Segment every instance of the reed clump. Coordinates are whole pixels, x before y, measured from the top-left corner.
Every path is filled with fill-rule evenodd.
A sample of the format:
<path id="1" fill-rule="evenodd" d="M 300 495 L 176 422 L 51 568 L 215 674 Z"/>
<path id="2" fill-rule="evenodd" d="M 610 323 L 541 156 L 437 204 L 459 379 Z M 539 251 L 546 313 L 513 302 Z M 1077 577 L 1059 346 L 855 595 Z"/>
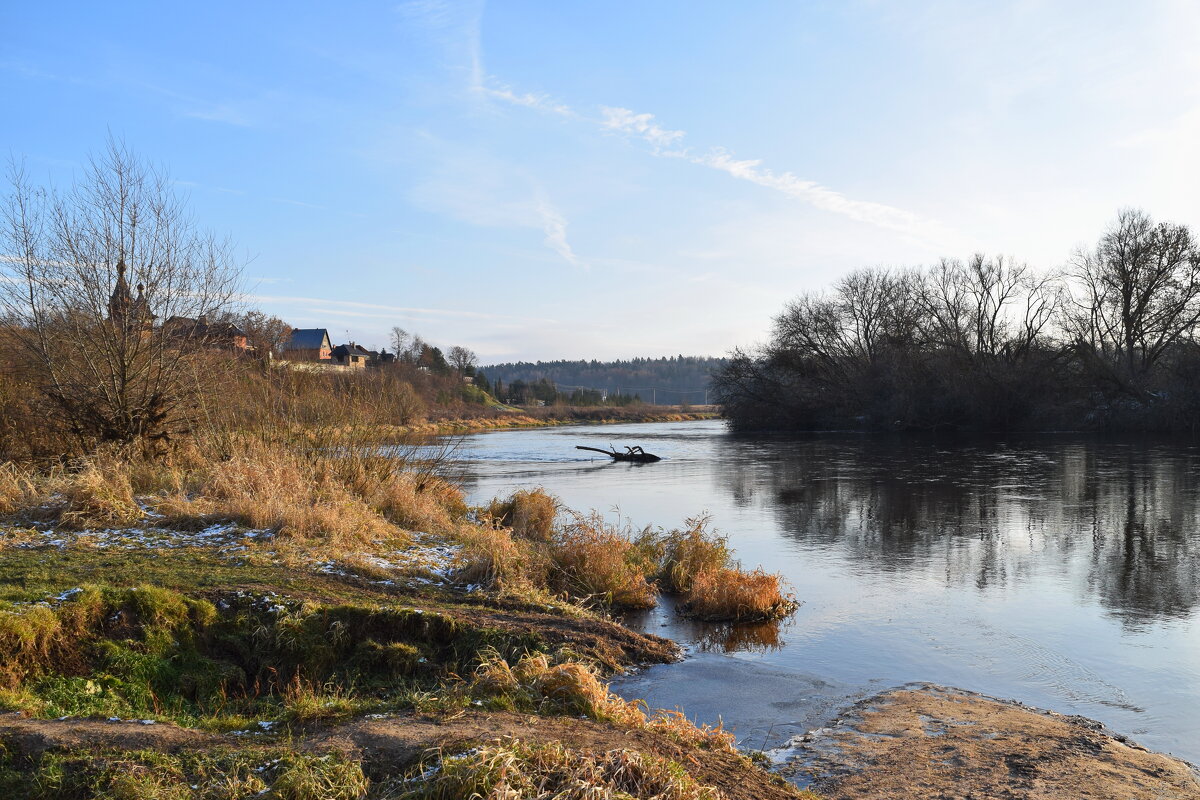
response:
<path id="1" fill-rule="evenodd" d="M 513 665 L 496 653 L 485 656 L 472 677 L 467 690 L 474 696 L 488 699 L 495 705 L 521 711 L 579 716 L 637 726 L 645 724 L 645 717 L 638 705 L 611 693 L 591 666 L 575 660 L 556 662 L 544 653 L 526 654 Z"/>
<path id="2" fill-rule="evenodd" d="M 456 755 L 438 757 L 434 763 L 421 765 L 421 780 L 406 781 L 398 787 L 397 800 L 466 800 L 470 798 L 526 798 L 530 800 L 625 800 L 629 798 L 661 798 L 665 800 L 719 800 L 723 795 L 716 788 L 699 783 L 679 764 L 656 756 L 624 748 L 598 753 L 572 750 L 559 743 L 531 744 L 515 739 L 505 741 Z"/>
<path id="3" fill-rule="evenodd" d="M 782 580 L 779 574 L 768 574 L 760 568 L 749 572 L 733 566 L 702 571 L 695 576 L 688 591 L 683 594 L 682 610 L 690 616 L 709 621 L 751 621 L 777 619 L 787 616 L 797 607 L 796 601 L 782 590 Z"/>
<path id="4" fill-rule="evenodd" d="M 552 536 L 554 523 L 559 511 L 559 502 L 541 487 L 530 490 L 519 490 L 505 500 L 495 499 L 487 507 L 483 516 L 492 522 L 493 526 L 510 528 L 514 536 L 540 542 L 549 542 Z"/>
<path id="5" fill-rule="evenodd" d="M 539 489 L 529 492 L 519 492 L 504 500 L 494 500 L 481 514 L 487 524 L 463 529 L 458 536 L 465 546 L 464 566 L 459 578 L 465 582 L 500 588 L 548 588 L 576 601 L 617 610 L 645 609 L 655 605 L 660 591 L 680 597 L 680 612 L 710 621 L 745 622 L 779 619 L 795 610 L 795 600 L 785 591 L 783 577 L 760 570 L 746 571 L 734 559 L 725 537 L 710 529 L 707 515 L 687 519 L 683 528 L 667 531 L 647 529 L 636 531 L 627 523 L 607 523 L 598 512 L 570 513 L 567 521 L 555 527 L 550 512 L 560 507 L 556 499 Z M 521 534 L 504 523 L 515 524 L 522 509 L 538 509 L 536 531 Z M 532 512 L 523 519 L 534 519 Z"/>
<path id="6" fill-rule="evenodd" d="M 653 607 L 656 602 L 656 591 L 649 579 L 654 573 L 654 565 L 644 547 L 638 546 L 627 526 L 607 524 L 597 511 L 587 514 L 575 514 L 556 533 L 550 546 L 550 554 L 555 568 L 553 578 L 557 588 L 576 598 L 596 598 L 604 605 L 618 609 L 637 609 Z"/>

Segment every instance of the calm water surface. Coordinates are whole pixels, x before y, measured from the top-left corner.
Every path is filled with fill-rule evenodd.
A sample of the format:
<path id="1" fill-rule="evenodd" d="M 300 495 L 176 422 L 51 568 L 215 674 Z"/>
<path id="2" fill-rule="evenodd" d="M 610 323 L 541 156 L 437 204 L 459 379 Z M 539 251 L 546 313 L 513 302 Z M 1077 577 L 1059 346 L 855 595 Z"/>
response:
<path id="1" fill-rule="evenodd" d="M 597 509 L 640 525 L 678 526 L 685 518 L 706 511 L 747 567 L 762 565 L 787 577 L 804 606 L 782 626 L 727 627 L 686 623 L 667 605 L 629 621 L 686 645 L 692 654 L 684 663 L 651 668 L 619 681 L 617 690 L 710 722 L 720 715 L 748 746 L 760 747 L 824 722 L 845 702 L 911 680 L 952 685 L 1100 720 L 1147 746 L 1200 763 L 1200 449 L 1185 442 L 1099 440 L 1069 435 L 1005 440 L 948 439 L 827 434 L 795 438 L 740 438 L 714 422 L 551 428 L 467 436 L 460 448 L 468 494 L 478 503 L 520 487 L 543 486 L 575 509 Z M 609 464 L 573 447 L 609 445 L 639 444 L 667 459 L 651 465 Z"/>

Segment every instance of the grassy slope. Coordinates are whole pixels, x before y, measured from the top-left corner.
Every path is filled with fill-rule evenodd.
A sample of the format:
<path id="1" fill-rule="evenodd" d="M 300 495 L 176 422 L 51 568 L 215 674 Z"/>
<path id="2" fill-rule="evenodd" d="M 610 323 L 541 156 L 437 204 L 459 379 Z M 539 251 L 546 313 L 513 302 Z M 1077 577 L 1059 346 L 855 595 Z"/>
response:
<path id="1" fill-rule="evenodd" d="M 12 665 L 0 702 L 23 715 L 0 720 L 0 788 L 29 797 L 249 797 L 268 790 L 278 797 L 463 797 L 497 782 L 493 768 L 500 760 L 542 781 L 584 780 L 616 794 L 611 771 L 639 775 L 633 796 L 668 786 L 681 798 L 713 796 L 707 787 L 722 783 L 725 796 L 745 796 L 742 786 L 765 786 L 757 796 L 795 796 L 739 757 L 676 718 L 649 719 L 608 696 L 595 671 L 675 657 L 675 648 L 663 640 L 635 634 L 594 613 L 536 593 L 468 592 L 432 572 L 384 561 L 384 567 L 343 552 L 341 559 L 291 543 L 227 532 L 210 546 L 176 546 L 141 533 L 99 536 L 8 528 L 0 540 L 0 641 Z M 487 763 L 441 761 L 427 749 L 449 746 L 446 756 L 490 740 Z M 387 757 L 365 741 L 362 726 L 374 724 L 403 730 L 407 756 L 397 756 L 396 736 L 376 730 L 367 739 L 394 744 Z M 528 713 L 553 718 L 570 714 L 566 740 L 526 722 Z M 725 767 L 692 773 L 706 760 L 688 754 L 707 747 Z M 107 717 L 160 720 L 158 725 L 80 720 Z M 438 781 L 404 782 L 416 771 L 433 769 Z M 521 654 L 546 654 L 522 673 Z M 412 720 L 421 718 L 426 733 L 414 740 Z M 366 715 L 386 714 L 401 722 L 368 721 Z M 36 617 L 42 628 L 21 627 Z M 123 734 L 131 725 L 143 738 Z"/>

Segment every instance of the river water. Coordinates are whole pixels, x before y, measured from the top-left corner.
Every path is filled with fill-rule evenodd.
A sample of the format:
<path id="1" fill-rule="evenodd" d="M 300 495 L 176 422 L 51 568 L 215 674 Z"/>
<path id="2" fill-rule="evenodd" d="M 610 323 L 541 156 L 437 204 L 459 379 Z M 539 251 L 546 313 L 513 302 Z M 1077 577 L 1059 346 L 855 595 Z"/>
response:
<path id="1" fill-rule="evenodd" d="M 1074 435 L 981 439 L 836 434 L 750 438 L 731 435 L 719 421 L 565 427 L 476 434 L 463 439 L 458 449 L 469 498 L 478 503 L 523 487 L 543 486 L 573 509 L 599 509 L 611 520 L 676 528 L 689 516 L 707 513 L 746 567 L 763 566 L 786 577 L 803 606 L 784 624 L 733 627 L 698 624 L 679 619 L 668 602 L 628 622 L 679 642 L 690 650 L 685 662 L 646 669 L 617 681 L 617 691 L 710 723 L 721 717 L 747 747 L 776 746 L 793 734 L 820 725 L 850 701 L 899 684 L 927 680 L 1095 719 L 1149 747 L 1200 763 L 1200 448 L 1188 442 L 1098 439 Z M 573 448 L 578 444 L 603 447 L 640 444 L 666 460 L 650 465 L 614 464 Z"/>

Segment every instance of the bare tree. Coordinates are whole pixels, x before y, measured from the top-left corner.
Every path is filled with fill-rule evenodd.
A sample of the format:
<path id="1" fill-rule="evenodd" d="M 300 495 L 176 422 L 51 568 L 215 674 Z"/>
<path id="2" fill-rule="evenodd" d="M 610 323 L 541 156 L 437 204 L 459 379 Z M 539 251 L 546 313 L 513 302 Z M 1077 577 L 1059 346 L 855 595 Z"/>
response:
<path id="1" fill-rule="evenodd" d="M 398 326 L 394 326 L 391 330 L 390 341 L 393 350 L 398 357 L 403 359 L 403 355 L 407 353 L 412 340 L 411 335 L 404 329 Z"/>
<path id="2" fill-rule="evenodd" d="M 1061 304 L 1059 282 L 1055 276 L 1037 276 L 1025 264 L 1017 264 L 1003 257 L 988 258 L 977 253 L 966 263 L 953 259 L 945 259 L 919 276 L 916 298 L 926 339 L 937 346 L 951 350 L 972 363 L 1019 360 L 1029 354 L 1032 348 L 1045 338 Z"/>
<path id="3" fill-rule="evenodd" d="M 885 270 L 861 269 L 851 273 L 837 283 L 832 295 L 804 295 L 791 303 L 776 317 L 771 350 L 776 353 L 790 352 L 813 360 L 833 372 L 866 367 L 876 362 L 886 347 L 912 342 L 916 329 L 911 275 Z"/>
<path id="4" fill-rule="evenodd" d="M 159 442 L 189 430 L 197 410 L 197 376 L 206 372 L 194 368 L 193 352 L 156 322 L 176 317 L 197 318 L 222 312 L 236 296 L 240 275 L 228 243 L 197 227 L 172 189 L 166 173 L 139 160 L 122 144 L 111 140 L 67 190 L 33 186 L 22 167 L 13 165 L 0 240 L 4 262 L 0 285 L 0 306 L 13 329 L 13 337 L 33 363 L 39 387 L 70 431 L 86 442 Z"/>
<path id="5" fill-rule="evenodd" d="M 246 332 L 248 342 L 260 356 L 279 355 L 291 337 L 292 327 L 282 320 L 258 310 L 252 310 L 240 315 L 235 322 Z"/>
<path id="6" fill-rule="evenodd" d="M 477 365 L 478 361 L 477 355 L 469 349 L 461 346 L 455 345 L 450 348 L 447 355 L 447 359 L 450 365 L 461 375 L 465 374 L 471 368 Z"/>
<path id="7" fill-rule="evenodd" d="M 1119 388 L 1134 393 L 1139 392 L 1148 373 L 1175 343 L 1194 336 L 1200 317 L 1200 248 L 1188 227 L 1170 223 L 1155 223 L 1147 213 L 1138 209 L 1123 209 L 1102 236 L 1095 250 L 1078 250 L 1071 261 L 1071 273 L 1077 284 L 1070 319 L 1071 330 L 1079 350 Z"/>

